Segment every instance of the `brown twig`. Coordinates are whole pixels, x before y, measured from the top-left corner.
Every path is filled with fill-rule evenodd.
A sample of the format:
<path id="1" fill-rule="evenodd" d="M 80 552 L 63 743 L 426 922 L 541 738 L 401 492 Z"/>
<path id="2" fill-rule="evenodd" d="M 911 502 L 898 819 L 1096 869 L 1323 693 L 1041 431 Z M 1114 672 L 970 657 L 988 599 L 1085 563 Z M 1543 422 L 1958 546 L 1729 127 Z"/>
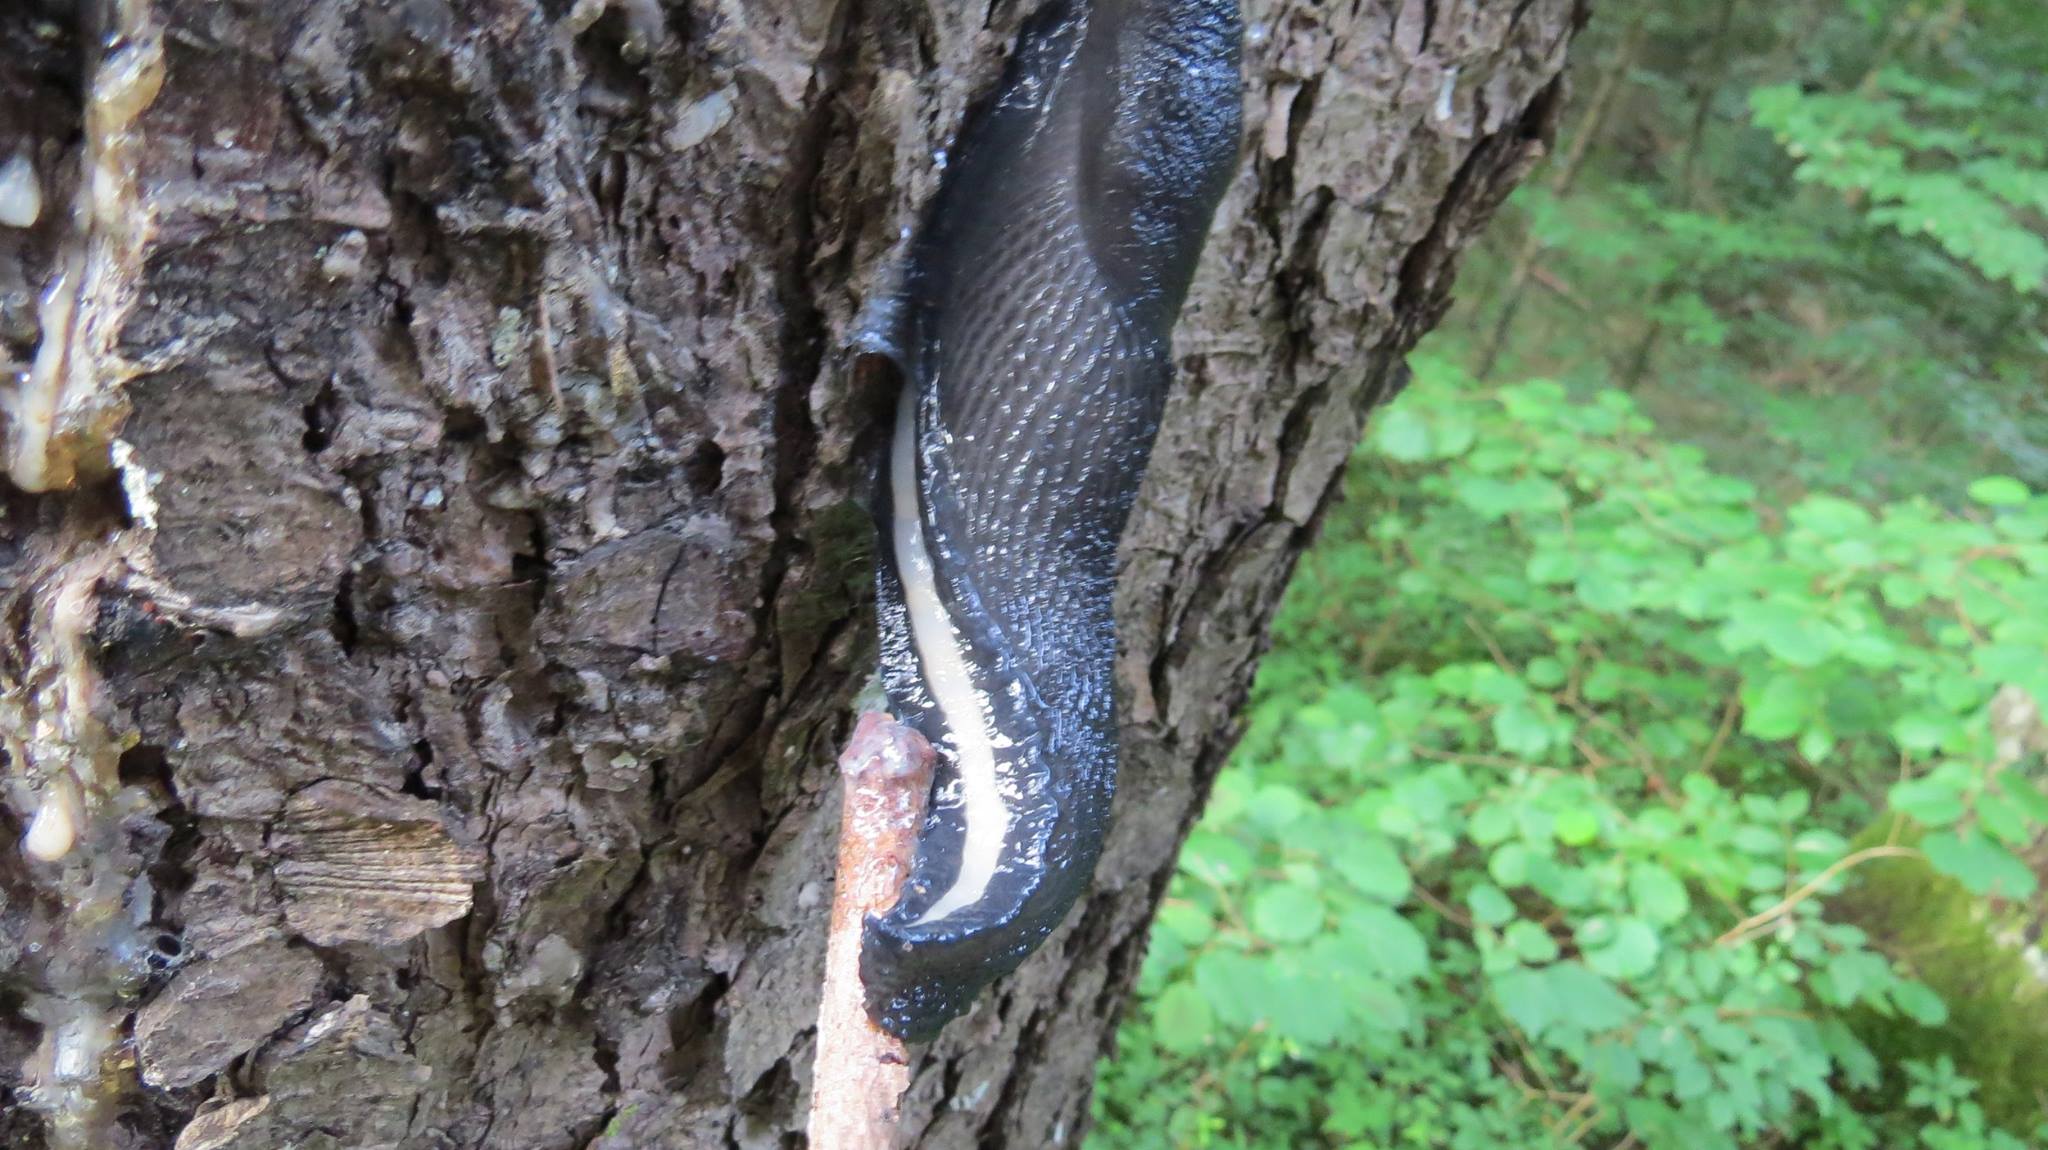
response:
<path id="1" fill-rule="evenodd" d="M 1420 885 L 1414 885 L 1411 890 L 1418 900 L 1429 906 L 1444 917 L 1465 930 L 1472 931 L 1477 929 L 1473 920 Z"/>
<path id="2" fill-rule="evenodd" d="M 1740 711 L 1740 693 L 1731 693 L 1725 698 L 1721 716 L 1715 732 L 1696 769 L 1696 773 L 1705 774 L 1711 772 L 1720 753 L 1731 734 Z"/>
<path id="3" fill-rule="evenodd" d="M 1716 939 L 1716 946 L 1731 946 L 1756 936 L 1817 892 L 1838 875 L 1865 861 L 1883 858 L 1921 857 L 1921 852 L 1913 848 L 1886 845 L 1862 849 L 1836 861 L 1814 878 L 1772 906 L 1740 922 Z"/>
<path id="4" fill-rule="evenodd" d="M 812 1150 L 896 1150 L 900 1099 L 909 1083 L 910 1063 L 903 1043 L 874 1024 L 868 1013 L 859 968 L 862 928 L 866 916 L 894 906 L 906 877 L 931 786 L 933 752 L 922 736 L 881 713 L 863 713 L 838 762 L 844 783 L 836 888 L 831 913 L 808 1132 Z"/>

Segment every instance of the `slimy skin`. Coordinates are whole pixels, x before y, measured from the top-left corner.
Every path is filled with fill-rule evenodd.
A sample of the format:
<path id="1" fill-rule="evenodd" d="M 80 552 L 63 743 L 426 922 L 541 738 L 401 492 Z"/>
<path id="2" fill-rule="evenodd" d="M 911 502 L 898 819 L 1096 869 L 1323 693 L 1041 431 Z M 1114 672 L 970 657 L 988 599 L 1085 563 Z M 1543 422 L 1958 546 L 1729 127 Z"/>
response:
<path id="1" fill-rule="evenodd" d="M 865 924 L 861 965 L 871 1015 L 898 1038 L 926 1041 L 1034 950 L 1058 924 L 1091 879 L 1109 818 L 1117 761 L 1111 602 L 1118 544 L 1145 469 L 1172 374 L 1170 337 L 1217 203 L 1236 163 L 1241 123 L 1237 0 L 1054 0 L 1028 19 L 997 91 L 971 113 L 933 207 L 911 245 L 905 282 L 884 347 L 906 380 L 878 503 L 878 596 L 884 685 L 899 718 L 918 727 L 941 752 L 932 804 L 900 903 Z"/>

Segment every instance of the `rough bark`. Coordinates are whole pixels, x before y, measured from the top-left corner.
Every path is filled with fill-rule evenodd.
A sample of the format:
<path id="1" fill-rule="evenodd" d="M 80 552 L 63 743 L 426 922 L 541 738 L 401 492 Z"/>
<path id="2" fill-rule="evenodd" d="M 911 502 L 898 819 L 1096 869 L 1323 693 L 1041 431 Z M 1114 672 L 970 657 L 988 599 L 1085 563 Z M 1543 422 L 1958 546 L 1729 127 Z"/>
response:
<path id="1" fill-rule="evenodd" d="M 93 1139 L 141 1147 L 781 1147 L 797 1143 L 804 1113 L 838 809 L 831 763 L 873 659 L 866 468 L 891 396 L 843 350 L 940 166 L 934 162 L 1028 6 L 905 0 L 113 0 L 105 4 L 0 5 L 0 157 L 31 151 L 45 206 L 34 226 L 0 229 L 0 363 L 39 364 L 62 333 L 63 369 L 7 381 L 13 445 L 28 393 L 56 380 L 39 495 L 0 484 L 0 715 L 10 835 L 68 811 L 77 844 L 55 862 L 8 850 L 0 875 L 0 1141 L 23 1148 Z M 1579 0 L 1247 0 L 1247 146 L 1177 338 L 1182 374 L 1128 539 L 1120 599 L 1126 771 L 1095 894 L 1040 953 L 922 1056 L 905 1122 L 926 1147 L 1041 1147 L 1074 1142 L 1176 849 L 1225 753 L 1270 613 L 1371 407 L 1397 386 L 1403 352 L 1443 314 L 1457 255 L 1542 149 Z M 70 262 L 91 273 L 68 326 L 37 296 Z M 28 838 L 49 855 L 55 822 Z"/>

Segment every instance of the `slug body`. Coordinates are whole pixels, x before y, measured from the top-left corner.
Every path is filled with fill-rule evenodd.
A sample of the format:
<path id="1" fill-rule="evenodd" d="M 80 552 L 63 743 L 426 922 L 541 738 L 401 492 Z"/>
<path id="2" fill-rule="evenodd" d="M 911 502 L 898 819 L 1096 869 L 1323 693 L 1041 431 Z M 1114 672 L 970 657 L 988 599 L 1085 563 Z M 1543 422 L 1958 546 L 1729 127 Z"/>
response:
<path id="1" fill-rule="evenodd" d="M 903 291 L 882 344 L 906 381 L 876 509 L 881 538 L 878 592 L 884 686 L 899 717 L 919 728 L 940 752 L 933 801 L 900 903 L 865 924 L 861 964 L 871 1015 L 899 1038 L 925 1041 L 1043 942 L 1091 880 L 1109 817 L 1117 757 L 1111 601 L 1118 543 L 1147 463 L 1172 372 L 1169 340 L 1215 208 L 1237 159 L 1240 104 L 1238 0 L 1053 0 L 1028 20 L 997 91 L 971 113 L 932 209 L 911 246 Z"/>

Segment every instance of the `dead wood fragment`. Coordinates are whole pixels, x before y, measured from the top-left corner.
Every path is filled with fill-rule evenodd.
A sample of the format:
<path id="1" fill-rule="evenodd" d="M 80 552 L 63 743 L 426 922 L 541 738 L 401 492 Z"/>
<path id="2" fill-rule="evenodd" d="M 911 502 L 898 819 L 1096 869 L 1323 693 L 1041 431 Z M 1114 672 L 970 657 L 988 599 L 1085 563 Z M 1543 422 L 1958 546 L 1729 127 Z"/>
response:
<path id="1" fill-rule="evenodd" d="M 904 1044 L 875 1025 L 866 1010 L 859 960 L 863 920 L 894 905 L 907 876 L 932 777 L 933 752 L 921 734 L 881 713 L 869 712 L 861 716 L 838 761 L 844 787 L 835 895 L 831 913 L 808 1132 L 812 1150 L 893 1150 L 897 1143 L 898 1103 L 909 1083 L 910 1063 Z"/>
<path id="2" fill-rule="evenodd" d="M 364 941 L 379 946 L 394 946 L 469 913 L 474 883 L 482 876 L 478 852 L 455 843 L 443 824 L 437 804 L 354 782 L 327 780 L 306 788 L 289 799 L 275 844 L 285 861 L 275 871 L 285 897 L 285 919 L 297 933 L 322 946 Z"/>

